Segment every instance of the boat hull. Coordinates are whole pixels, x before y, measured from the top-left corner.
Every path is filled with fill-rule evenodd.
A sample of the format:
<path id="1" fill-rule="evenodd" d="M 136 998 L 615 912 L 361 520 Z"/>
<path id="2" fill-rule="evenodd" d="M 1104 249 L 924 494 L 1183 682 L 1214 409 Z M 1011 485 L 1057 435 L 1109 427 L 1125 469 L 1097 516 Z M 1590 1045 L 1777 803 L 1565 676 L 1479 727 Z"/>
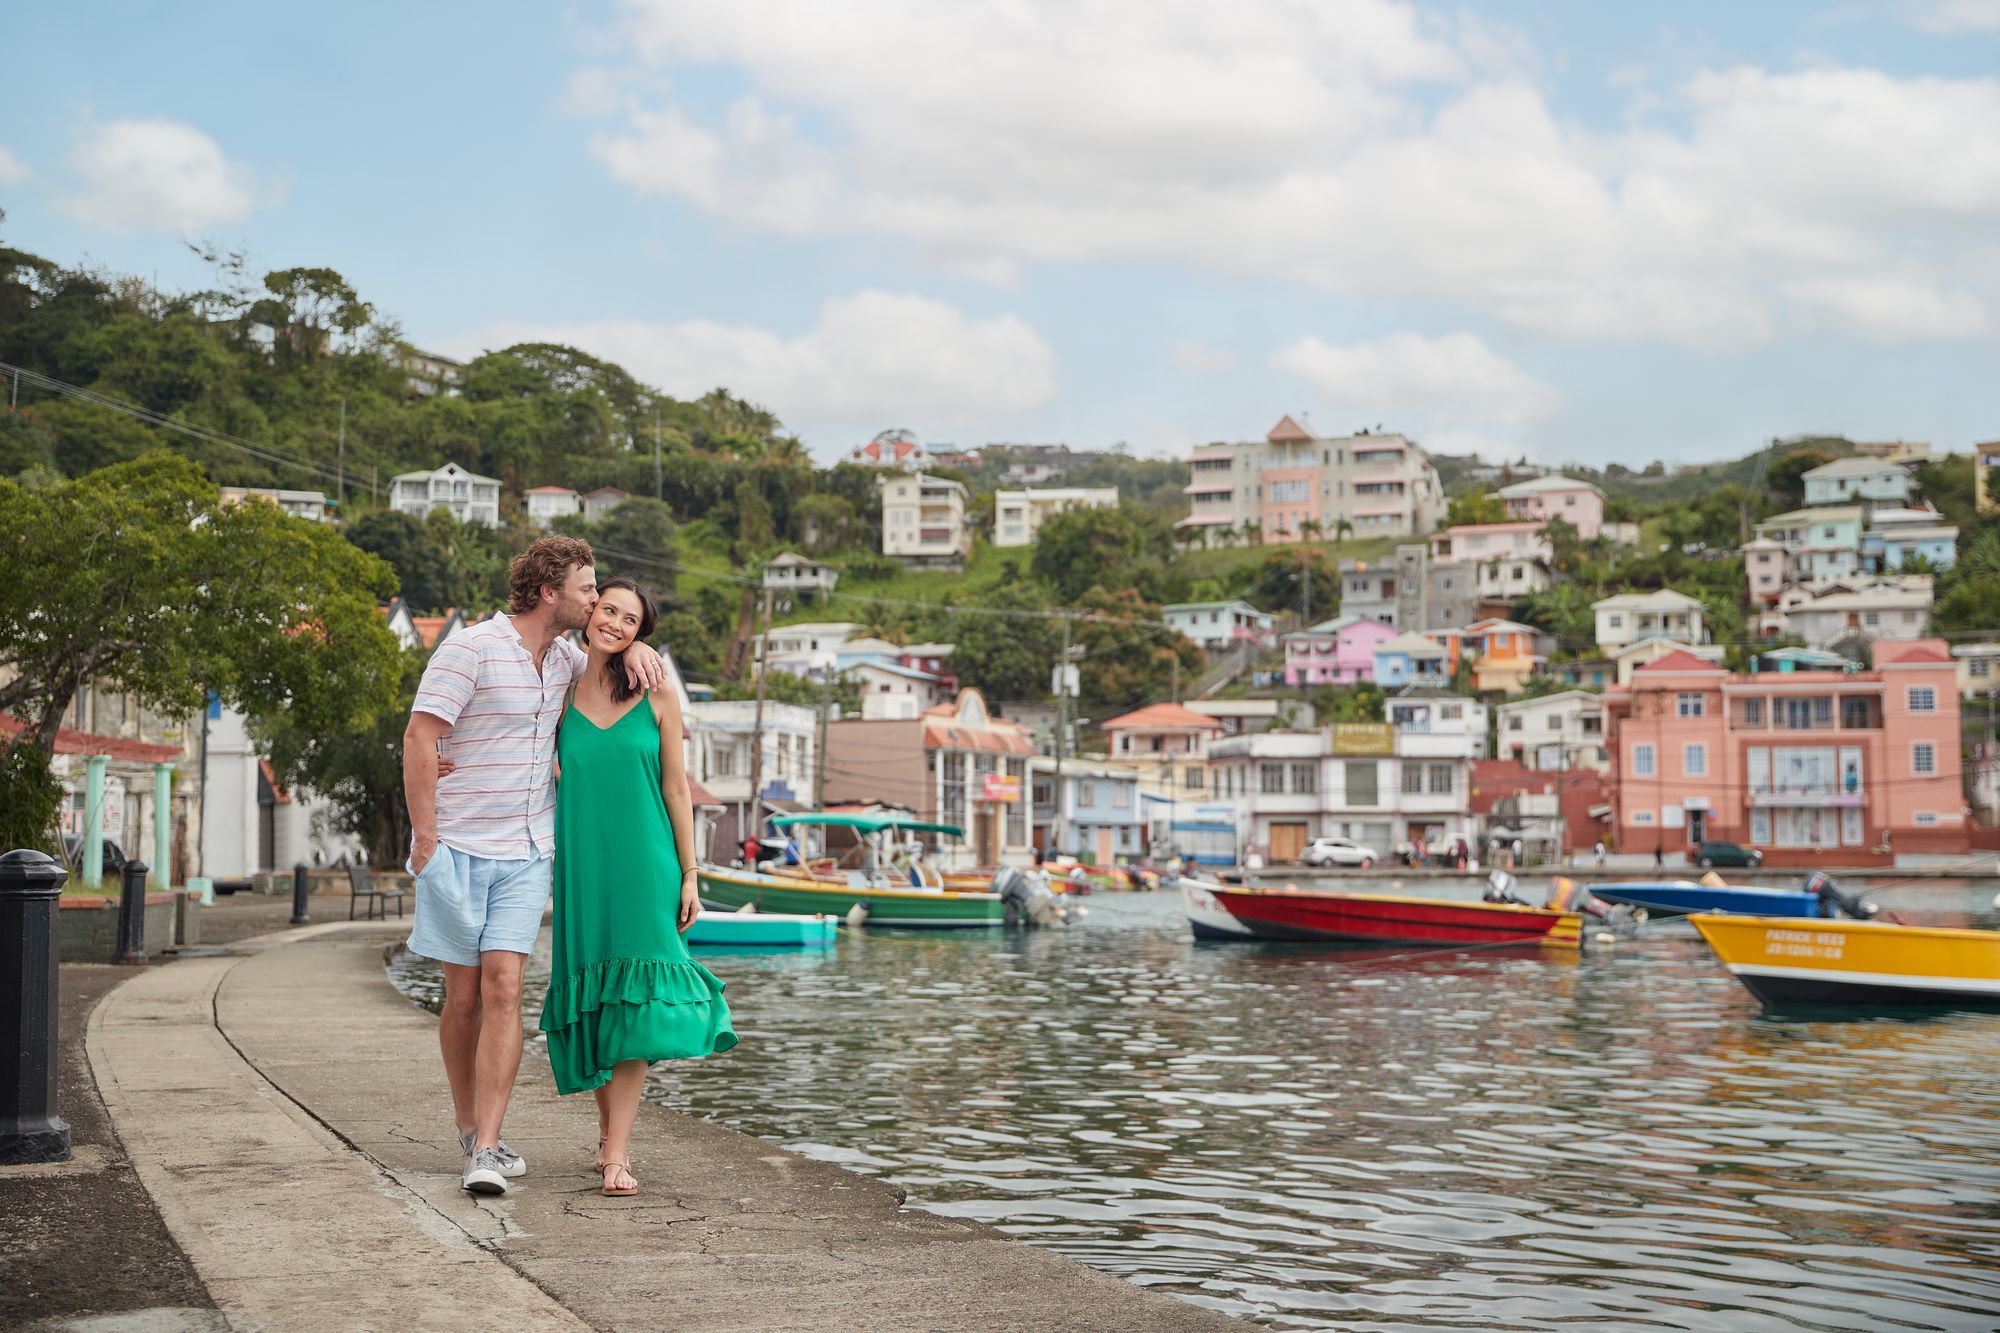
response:
<path id="1" fill-rule="evenodd" d="M 1215 887 L 1205 888 L 1206 895 L 1243 929 L 1245 937 L 1272 940 L 1451 946 L 1542 945 L 1573 949 L 1580 947 L 1583 926 L 1577 913 L 1506 904 L 1452 902 L 1395 895 Z"/>
<path id="2" fill-rule="evenodd" d="M 1724 912 L 1772 916 L 1805 917 L 1821 915 L 1817 895 L 1797 890 L 1768 889 L 1751 886 L 1709 886 L 1689 881 L 1635 881 L 1592 883 L 1587 886 L 1593 895 L 1610 903 L 1644 907 L 1653 916 L 1685 915 L 1700 912 Z"/>
<path id="3" fill-rule="evenodd" d="M 743 945 L 816 947 L 834 944 L 837 937 L 838 919 L 821 913 L 809 915 L 754 912 L 714 912 L 702 911 L 682 938 L 691 945 Z"/>
<path id="4" fill-rule="evenodd" d="M 1184 907 L 1193 937 L 1199 940 L 1248 940 L 1257 937 L 1226 909 L 1214 895 L 1213 890 L 1218 887 L 1184 880 L 1180 885 Z"/>
<path id="5" fill-rule="evenodd" d="M 2000 1008 L 2000 932 L 1901 925 L 1888 922 L 1698 914 L 1689 918 L 1729 971 L 1762 1002 L 1771 1006 L 1810 1005 Z"/>
<path id="6" fill-rule="evenodd" d="M 997 894 L 860 888 L 825 882 L 703 867 L 698 873 L 702 900 L 729 911 L 751 904 L 760 912 L 846 917 L 856 904 L 867 905 L 866 925 L 874 927 L 951 928 L 997 927 L 1005 924 L 1004 906 Z"/>

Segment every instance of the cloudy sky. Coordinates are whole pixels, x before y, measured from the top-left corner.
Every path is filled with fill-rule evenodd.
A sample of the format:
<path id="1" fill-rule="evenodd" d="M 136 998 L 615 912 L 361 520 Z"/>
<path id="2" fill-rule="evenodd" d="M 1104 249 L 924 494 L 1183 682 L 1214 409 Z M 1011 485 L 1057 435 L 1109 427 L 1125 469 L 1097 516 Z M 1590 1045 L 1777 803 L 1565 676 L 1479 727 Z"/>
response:
<path id="1" fill-rule="evenodd" d="M 1775 435 L 1820 430 L 1963 447 L 2000 436 L 2000 0 L 1407 3 L 1391 0 L 580 0 L 572 4 L 288 6 L 78 3 L 14 15 L 0 100 L 0 240 L 49 255 L 199 285 L 183 237 L 247 248 L 260 266 L 335 266 L 421 345 L 463 356 L 527 337 L 575 342 L 681 395 L 722 385 L 775 409 L 824 459 L 890 425 L 941 443 L 1044 439 L 1178 455 L 1196 441 L 1260 436 L 1281 413 L 1305 411 L 1328 433 L 1383 423 L 1442 449 L 1600 462 L 1731 457 Z"/>

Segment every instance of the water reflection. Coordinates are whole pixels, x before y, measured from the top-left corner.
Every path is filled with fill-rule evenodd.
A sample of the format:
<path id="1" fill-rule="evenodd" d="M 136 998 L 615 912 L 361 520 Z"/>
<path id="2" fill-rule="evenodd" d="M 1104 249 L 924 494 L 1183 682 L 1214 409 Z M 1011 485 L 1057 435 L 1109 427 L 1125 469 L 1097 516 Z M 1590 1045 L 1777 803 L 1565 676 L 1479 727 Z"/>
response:
<path id="1" fill-rule="evenodd" d="M 1595 957 L 1525 954 L 1332 954 L 1307 946 L 1191 945 L 1169 896 L 1096 897 L 1085 928 L 1023 935 L 862 934 L 827 953 L 704 958 L 726 979 L 742 1046 L 724 1057 L 655 1071 L 650 1096 L 864 1173 L 892 1178 L 927 1208 L 977 1218 L 1135 1281 L 1282 1328 L 2000 1328 L 2000 1015 L 1826 1023 L 1768 1020 L 1683 926 Z M 1937 911 L 1972 911 L 1941 890 Z"/>

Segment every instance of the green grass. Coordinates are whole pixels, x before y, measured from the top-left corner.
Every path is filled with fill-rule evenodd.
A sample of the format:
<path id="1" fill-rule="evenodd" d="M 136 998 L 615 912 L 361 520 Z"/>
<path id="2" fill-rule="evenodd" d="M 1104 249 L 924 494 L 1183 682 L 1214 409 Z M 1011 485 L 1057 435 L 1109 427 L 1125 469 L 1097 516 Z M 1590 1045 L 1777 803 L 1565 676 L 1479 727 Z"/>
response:
<path id="1" fill-rule="evenodd" d="M 1318 550 L 1326 554 L 1329 560 L 1358 559 L 1372 562 L 1387 558 L 1398 541 L 1417 540 L 1410 538 L 1354 538 L 1340 542 L 1275 543 L 1189 550 L 1176 557 L 1175 567 L 1197 581 L 1211 579 L 1228 582 L 1236 575 L 1260 562 L 1274 551 Z"/>

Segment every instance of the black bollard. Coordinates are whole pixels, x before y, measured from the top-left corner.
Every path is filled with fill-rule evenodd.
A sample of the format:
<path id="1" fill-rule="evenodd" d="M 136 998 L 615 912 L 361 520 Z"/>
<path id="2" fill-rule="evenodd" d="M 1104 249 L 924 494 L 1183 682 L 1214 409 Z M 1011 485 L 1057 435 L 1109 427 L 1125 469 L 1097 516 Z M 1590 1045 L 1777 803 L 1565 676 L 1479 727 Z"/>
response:
<path id="1" fill-rule="evenodd" d="M 308 870 L 304 863 L 295 864 L 293 894 L 293 908 L 290 925 L 301 925 L 310 923 L 308 911 Z"/>
<path id="2" fill-rule="evenodd" d="M 0 1165 L 67 1161 L 70 1157 L 70 1126 L 57 1116 L 59 897 L 67 873 L 59 863 L 39 851 L 15 850 L 0 856 Z"/>
<path id="3" fill-rule="evenodd" d="M 150 866 L 140 861 L 127 861 L 123 867 L 118 929 L 118 946 L 113 962 L 127 965 L 143 965 L 147 962 L 144 936 L 145 888 Z"/>

